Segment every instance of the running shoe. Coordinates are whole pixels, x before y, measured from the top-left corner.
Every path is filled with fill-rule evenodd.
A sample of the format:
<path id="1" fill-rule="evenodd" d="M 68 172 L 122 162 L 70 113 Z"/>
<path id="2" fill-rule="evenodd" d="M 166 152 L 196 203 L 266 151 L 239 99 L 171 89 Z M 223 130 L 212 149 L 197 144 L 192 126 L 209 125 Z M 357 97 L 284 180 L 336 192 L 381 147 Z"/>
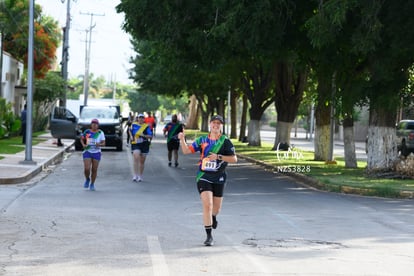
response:
<path id="1" fill-rule="evenodd" d="M 132 181 L 136 182 L 138 178 L 136 177 L 138 176 L 134 176 L 132 180 Z"/>
<path id="2" fill-rule="evenodd" d="M 175 162 L 175 167 L 178 167 L 179 163 L 177 162 Z"/>
<path id="3" fill-rule="evenodd" d="M 94 183 L 91 183 L 89 188 L 91 192 L 92 191 L 95 191 Z"/>
<path id="4" fill-rule="evenodd" d="M 143 181 L 143 178 L 140 176 L 139 175 L 137 179 L 139 183 L 140 182 Z"/>
<path id="5" fill-rule="evenodd" d="M 171 162 L 170 163 L 169 161 L 168 166 L 171 167 Z"/>
<path id="6" fill-rule="evenodd" d="M 214 244 L 213 237 L 210 235 L 208 235 L 204 243 L 204 245 L 209 246 L 215 245 Z"/>
<path id="7" fill-rule="evenodd" d="M 87 188 L 85 189 L 89 188 L 90 179 L 89 178 L 87 179 L 86 180 L 84 184 L 84 188 Z"/>

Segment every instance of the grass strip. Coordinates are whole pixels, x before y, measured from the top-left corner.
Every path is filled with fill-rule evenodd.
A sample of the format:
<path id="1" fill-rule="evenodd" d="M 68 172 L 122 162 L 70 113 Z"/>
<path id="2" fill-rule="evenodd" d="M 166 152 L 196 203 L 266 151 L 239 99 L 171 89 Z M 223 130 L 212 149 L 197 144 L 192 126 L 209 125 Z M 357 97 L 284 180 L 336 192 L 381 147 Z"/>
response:
<path id="1" fill-rule="evenodd" d="M 15 154 L 17 153 L 25 150 L 25 146 L 22 142 L 22 136 L 16 136 L 14 137 L 0 139 L 0 154 Z M 46 141 L 47 139 L 39 137 L 41 135 L 45 133 L 46 132 L 34 132 L 32 138 L 32 145 L 36 145 L 41 142 Z M 1 155 L 0 158 L 2 158 Z"/>
<path id="2" fill-rule="evenodd" d="M 237 153 L 263 162 L 265 164 L 274 167 L 274 173 L 299 174 L 312 178 L 315 182 L 317 187 L 325 190 L 346 193 L 355 193 L 365 195 L 387 197 L 401 197 L 404 192 L 414 192 L 414 183 L 412 179 L 371 178 L 365 174 L 366 162 L 359 161 L 356 168 L 346 168 L 344 158 L 339 156 L 335 156 L 336 164 L 327 164 L 322 161 L 314 161 L 314 152 L 304 151 L 295 148 L 291 153 L 272 150 L 273 144 L 263 142 L 261 147 L 248 146 L 246 143 L 242 143 L 236 140 L 233 140 Z"/>
<path id="3" fill-rule="evenodd" d="M 274 144 L 263 142 L 261 147 L 250 146 L 235 139 L 231 140 L 235 146 L 237 154 L 241 155 L 259 162 L 277 173 L 292 175 L 299 178 L 304 182 L 323 190 L 342 193 L 349 193 L 370 196 L 376 196 L 392 198 L 405 197 L 413 198 L 414 192 L 414 181 L 411 179 L 374 178 L 366 176 L 365 169 L 367 165 L 365 161 L 357 161 L 357 168 L 345 168 L 344 156 L 335 156 L 336 164 L 328 164 L 322 161 L 314 161 L 314 152 L 310 151 L 306 151 L 296 148 L 291 152 L 272 150 Z M 207 133 L 193 130 L 186 130 L 186 137 L 190 141 L 201 135 Z"/>

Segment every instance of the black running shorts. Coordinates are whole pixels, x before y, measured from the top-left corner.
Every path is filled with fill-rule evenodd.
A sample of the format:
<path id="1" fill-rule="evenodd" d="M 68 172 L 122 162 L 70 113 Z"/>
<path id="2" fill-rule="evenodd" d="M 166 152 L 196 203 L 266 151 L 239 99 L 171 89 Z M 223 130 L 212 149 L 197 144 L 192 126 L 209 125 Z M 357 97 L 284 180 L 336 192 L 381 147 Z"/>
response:
<path id="1" fill-rule="evenodd" d="M 143 141 L 145 142 L 135 144 L 131 144 L 131 152 L 134 153 L 134 151 L 137 151 L 141 153 L 142 154 L 147 154 L 149 153 L 149 149 L 150 145 L 149 141 Z"/>
<path id="2" fill-rule="evenodd" d="M 171 139 L 167 144 L 167 147 L 168 151 L 177 150 L 179 149 L 179 145 L 180 141 L 175 139 Z"/>
<path id="3" fill-rule="evenodd" d="M 205 181 L 201 180 L 197 182 L 197 187 L 198 191 L 200 194 L 205 191 L 209 191 L 213 192 L 213 196 L 218 197 L 223 197 L 224 188 L 225 184 L 220 184 L 212 183 Z"/>

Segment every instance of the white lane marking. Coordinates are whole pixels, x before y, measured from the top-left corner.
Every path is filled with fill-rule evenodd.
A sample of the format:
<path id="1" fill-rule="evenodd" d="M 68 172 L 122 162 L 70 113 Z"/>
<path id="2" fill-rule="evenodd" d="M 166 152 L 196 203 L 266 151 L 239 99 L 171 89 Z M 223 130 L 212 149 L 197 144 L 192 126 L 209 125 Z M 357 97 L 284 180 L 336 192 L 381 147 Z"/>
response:
<path id="1" fill-rule="evenodd" d="M 156 276 L 168 276 L 169 272 L 168 267 L 163 254 L 158 238 L 158 236 L 147 236 L 147 240 L 149 251 L 151 257 L 153 270 L 153 275 Z"/>

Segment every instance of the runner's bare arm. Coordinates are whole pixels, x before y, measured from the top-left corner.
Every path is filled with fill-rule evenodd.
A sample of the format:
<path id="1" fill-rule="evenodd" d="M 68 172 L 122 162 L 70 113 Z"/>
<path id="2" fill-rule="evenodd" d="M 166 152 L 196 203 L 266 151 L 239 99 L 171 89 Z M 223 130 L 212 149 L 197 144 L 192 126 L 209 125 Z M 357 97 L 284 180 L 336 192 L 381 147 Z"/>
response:
<path id="1" fill-rule="evenodd" d="M 192 153 L 187 144 L 185 140 L 185 136 L 183 132 L 180 132 L 178 135 L 178 139 L 179 137 L 181 147 L 183 154 L 190 154 Z"/>

